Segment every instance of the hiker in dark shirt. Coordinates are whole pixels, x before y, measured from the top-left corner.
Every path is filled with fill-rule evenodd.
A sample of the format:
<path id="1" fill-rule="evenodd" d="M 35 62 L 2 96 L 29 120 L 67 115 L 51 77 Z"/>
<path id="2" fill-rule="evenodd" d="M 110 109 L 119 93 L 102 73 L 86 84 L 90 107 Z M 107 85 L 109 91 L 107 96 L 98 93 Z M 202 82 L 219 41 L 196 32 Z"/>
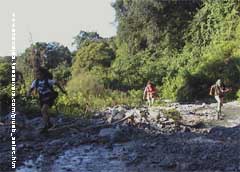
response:
<path id="1" fill-rule="evenodd" d="M 47 132 L 49 128 L 50 128 L 53 126 L 51 122 L 50 121 L 48 113 L 49 108 L 53 105 L 56 98 L 57 98 L 58 94 L 55 90 L 54 92 L 53 85 L 54 85 L 58 86 L 61 91 L 65 94 L 66 94 L 66 92 L 56 80 L 52 79 L 47 76 L 47 70 L 43 68 L 39 68 L 35 73 L 36 75 L 36 79 L 32 82 L 31 86 L 28 91 L 27 94 L 28 98 L 30 96 L 33 90 L 35 90 L 38 92 L 39 96 L 40 105 L 41 109 L 41 113 L 43 117 L 44 125 L 44 127 L 41 132 Z"/>

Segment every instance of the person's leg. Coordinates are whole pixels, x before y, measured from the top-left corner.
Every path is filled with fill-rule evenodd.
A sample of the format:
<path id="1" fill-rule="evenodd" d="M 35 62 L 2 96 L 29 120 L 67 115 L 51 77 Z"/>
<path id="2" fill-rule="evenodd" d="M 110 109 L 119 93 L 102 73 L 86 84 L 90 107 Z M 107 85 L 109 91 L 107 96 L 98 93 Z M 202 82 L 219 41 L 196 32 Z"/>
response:
<path id="1" fill-rule="evenodd" d="M 220 98 L 221 104 L 221 108 L 223 105 L 224 98 L 222 97 Z"/>
<path id="2" fill-rule="evenodd" d="M 148 107 L 152 106 L 151 105 L 151 98 L 149 94 L 147 94 Z"/>
<path id="3" fill-rule="evenodd" d="M 151 95 L 152 99 L 152 106 L 154 103 L 155 99 L 153 94 Z"/>
<path id="4" fill-rule="evenodd" d="M 49 107 L 49 105 L 47 104 L 43 104 L 41 110 L 42 115 L 43 117 L 44 125 L 47 129 L 49 126 L 50 122 L 48 113 Z"/>
<path id="5" fill-rule="evenodd" d="M 219 120 L 219 116 L 221 115 L 221 108 L 222 104 L 221 100 L 219 96 L 215 96 L 215 98 L 217 102 L 217 117 Z"/>
<path id="6" fill-rule="evenodd" d="M 221 97 L 220 100 L 221 104 L 220 102 L 220 114 L 223 118 L 222 110 L 224 99 L 224 97 Z"/>

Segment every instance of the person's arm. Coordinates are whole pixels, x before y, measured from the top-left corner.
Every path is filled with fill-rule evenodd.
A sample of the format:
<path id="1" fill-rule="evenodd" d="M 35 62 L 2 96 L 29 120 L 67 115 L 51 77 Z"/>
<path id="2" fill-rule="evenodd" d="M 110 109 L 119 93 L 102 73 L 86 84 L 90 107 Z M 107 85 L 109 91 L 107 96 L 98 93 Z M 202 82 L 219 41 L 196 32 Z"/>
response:
<path id="1" fill-rule="evenodd" d="M 232 91 L 232 88 L 224 88 L 223 91 L 223 93 L 226 93 Z"/>
<path id="2" fill-rule="evenodd" d="M 209 94 L 211 97 L 212 95 L 213 86 L 211 86 Z"/>
<path id="3" fill-rule="evenodd" d="M 37 80 L 33 81 L 30 88 L 28 89 L 27 94 L 27 95 L 25 96 L 30 97 L 32 92 L 34 89 L 36 85 L 36 81 Z"/>
<path id="4" fill-rule="evenodd" d="M 29 88 L 28 92 L 27 90 L 27 95 L 25 96 L 30 97 L 32 92 L 34 89 L 35 88 Z"/>
<path id="5" fill-rule="evenodd" d="M 63 88 L 59 82 L 57 81 L 56 80 L 55 84 L 61 91 L 62 92 L 65 94 L 67 94 L 66 90 L 64 89 Z"/>
<path id="6" fill-rule="evenodd" d="M 54 79 L 52 79 L 50 80 L 49 78 L 48 83 L 48 84 L 52 86 L 55 85 L 62 91 L 60 92 L 64 92 L 62 93 L 67 94 L 67 92 L 66 92 L 58 81 Z"/>
<path id="7" fill-rule="evenodd" d="M 143 95 L 143 99 L 145 99 L 146 95 L 146 93 L 147 89 L 145 87 Z"/>
<path id="8" fill-rule="evenodd" d="M 224 85 L 226 84 L 222 84 L 221 91 L 223 93 L 227 93 L 232 91 L 232 88 L 228 88 Z"/>

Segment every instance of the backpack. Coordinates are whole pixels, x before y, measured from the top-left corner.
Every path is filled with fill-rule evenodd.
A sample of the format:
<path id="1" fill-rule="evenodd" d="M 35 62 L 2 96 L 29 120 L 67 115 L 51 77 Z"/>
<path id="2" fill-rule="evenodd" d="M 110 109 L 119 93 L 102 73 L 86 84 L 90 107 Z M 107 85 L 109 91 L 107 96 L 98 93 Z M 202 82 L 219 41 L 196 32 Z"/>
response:
<path id="1" fill-rule="evenodd" d="M 215 84 L 215 85 L 212 86 L 210 90 L 210 93 L 209 94 L 213 96 L 220 95 L 218 96 L 223 96 L 223 94 L 220 89 L 220 87 Z"/>
<path id="2" fill-rule="evenodd" d="M 44 81 L 44 83 L 45 87 L 50 89 L 51 91 L 52 92 L 48 93 L 47 97 L 48 97 L 54 100 L 58 97 L 58 92 L 55 91 L 51 85 L 50 84 L 49 86 L 48 79 L 47 77 Z M 39 81 L 37 78 L 36 83 L 36 90 L 39 86 Z M 40 95 L 40 92 L 39 95 L 41 97 L 46 96 L 44 95 Z"/>

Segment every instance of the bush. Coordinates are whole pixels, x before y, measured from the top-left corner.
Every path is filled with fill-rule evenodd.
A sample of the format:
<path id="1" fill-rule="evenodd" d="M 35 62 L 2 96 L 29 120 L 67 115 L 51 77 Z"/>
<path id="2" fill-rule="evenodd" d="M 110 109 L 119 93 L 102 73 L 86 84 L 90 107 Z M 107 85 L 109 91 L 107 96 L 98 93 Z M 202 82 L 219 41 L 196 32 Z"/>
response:
<path id="1" fill-rule="evenodd" d="M 179 111 L 175 109 L 169 109 L 167 110 L 163 110 L 164 115 L 165 117 L 173 119 L 176 123 L 181 121 L 182 119 L 182 117 Z"/>
<path id="2" fill-rule="evenodd" d="M 240 90 L 238 90 L 237 95 L 238 100 L 240 101 Z"/>
<path id="3" fill-rule="evenodd" d="M 86 114 L 87 108 L 88 103 L 81 93 L 80 92 L 76 94 L 72 94 L 69 96 L 63 95 L 58 97 L 56 104 L 57 107 L 60 112 L 66 115 L 70 115 L 77 116 L 81 115 Z"/>
<path id="4" fill-rule="evenodd" d="M 87 97 L 91 95 L 98 96 L 102 95 L 104 91 L 104 87 L 103 83 L 100 79 L 95 76 L 91 74 L 86 72 L 81 72 L 83 73 L 79 73 L 76 77 L 75 75 L 68 83 L 67 86 L 67 90 L 71 95 L 79 92 L 85 97 Z"/>
<path id="5" fill-rule="evenodd" d="M 110 106 L 121 105 L 126 105 L 134 107 L 139 106 L 142 104 L 142 91 L 140 90 L 132 90 L 128 92 L 124 92 L 113 90 L 108 89 L 104 89 L 104 90 L 100 96 L 98 96 L 91 94 L 87 95 L 80 92 L 70 93 L 69 96 L 63 95 L 58 98 L 57 102 L 57 106 L 60 112 L 68 115 L 87 116 L 93 112 Z"/>
<path id="6" fill-rule="evenodd" d="M 8 112 L 10 107 L 11 99 L 11 68 L 10 63 L 6 62 L 1 62 L 0 60 L 0 114 L 4 114 Z"/>

